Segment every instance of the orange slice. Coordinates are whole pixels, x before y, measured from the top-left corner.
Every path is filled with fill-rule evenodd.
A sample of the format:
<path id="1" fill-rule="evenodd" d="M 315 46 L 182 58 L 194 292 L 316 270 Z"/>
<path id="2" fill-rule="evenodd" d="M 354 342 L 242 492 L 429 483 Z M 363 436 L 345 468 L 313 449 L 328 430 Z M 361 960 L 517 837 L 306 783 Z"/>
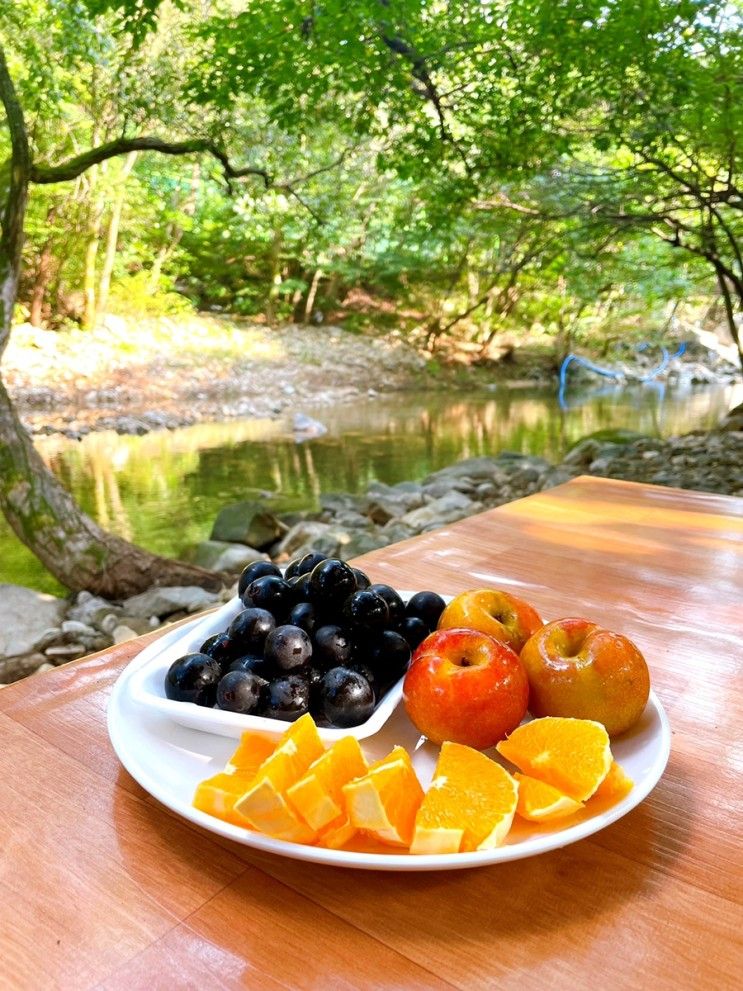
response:
<path id="1" fill-rule="evenodd" d="M 244 817 L 234 811 L 235 803 L 248 791 L 255 776 L 253 772 L 246 774 L 239 772 L 221 772 L 201 782 L 197 787 L 192 804 L 197 809 L 222 820 L 249 829 L 249 824 Z"/>
<path id="2" fill-rule="evenodd" d="M 451 742 L 443 742 L 432 783 L 416 816 L 414 832 L 410 849 L 411 854 L 433 854 L 490 849 L 502 843 L 510 828 L 516 808 L 518 787 L 511 775 L 502 767 L 484 754 L 467 746 Z"/>
<path id="3" fill-rule="evenodd" d="M 584 807 L 582 803 L 571 798 L 549 784 L 526 775 L 516 772 L 515 777 L 519 784 L 517 814 L 524 819 L 537 822 L 566 817 L 574 814 Z"/>
<path id="4" fill-rule="evenodd" d="M 230 773 L 238 771 L 246 775 L 257 773 L 260 766 L 274 751 L 277 745 L 276 738 L 257 732 L 247 731 L 242 734 L 237 748 L 225 766 L 225 772 Z"/>
<path id="5" fill-rule="evenodd" d="M 347 817 L 343 817 L 319 834 L 316 841 L 316 845 L 331 849 L 340 849 L 358 834 L 358 830 L 353 825 Z"/>
<path id="6" fill-rule="evenodd" d="M 303 776 L 309 767 L 325 751 L 314 721 L 309 714 L 301 717 L 279 738 L 276 748 L 258 769 L 251 787 L 235 804 L 235 811 L 246 818 L 252 827 L 275 838 L 302 843 L 313 843 L 316 833 L 296 813 L 286 801 L 285 792 Z"/>
<path id="7" fill-rule="evenodd" d="M 576 801 L 585 801 L 595 792 L 608 773 L 612 760 L 609 738 L 603 725 L 595 721 L 562 717 L 544 717 L 517 727 L 507 739 L 495 745 L 498 752 L 523 772 L 553 786 Z"/>
<path id="8" fill-rule="evenodd" d="M 619 764 L 613 760 L 606 778 L 601 782 L 593 797 L 601 799 L 612 799 L 617 801 L 627 795 L 634 788 L 634 783 Z"/>
<path id="9" fill-rule="evenodd" d="M 402 747 L 395 747 L 388 756 L 372 765 L 367 774 L 343 786 L 343 794 L 350 823 L 357 829 L 364 830 L 382 843 L 407 847 L 412 839 L 415 817 L 423 798 L 423 791 L 413 768 L 410 757 Z"/>
<path id="10" fill-rule="evenodd" d="M 286 798 L 295 811 L 315 830 L 321 831 L 341 818 L 347 821 L 342 786 L 353 779 L 364 775 L 369 767 L 356 738 L 349 736 L 340 739 L 314 762 L 303 777 L 287 789 Z"/>

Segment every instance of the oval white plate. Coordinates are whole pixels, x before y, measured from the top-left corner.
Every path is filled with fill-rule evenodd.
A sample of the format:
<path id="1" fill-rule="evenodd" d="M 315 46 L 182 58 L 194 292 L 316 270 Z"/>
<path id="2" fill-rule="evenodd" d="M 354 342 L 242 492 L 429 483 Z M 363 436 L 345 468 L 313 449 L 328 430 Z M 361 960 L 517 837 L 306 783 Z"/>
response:
<path id="1" fill-rule="evenodd" d="M 460 854 L 416 856 L 396 851 L 336 851 L 284 842 L 226 823 L 192 808 L 191 801 L 198 782 L 222 770 L 235 745 L 233 740 L 178 725 L 155 708 L 137 704 L 132 695 L 132 685 L 142 667 L 152 660 L 153 652 L 148 648 L 125 669 L 114 687 L 108 708 L 108 732 L 118 758 L 136 781 L 166 807 L 207 830 L 260 850 L 315 863 L 375 870 L 412 871 L 462 869 L 529 857 L 571 844 L 601 830 L 629 812 L 646 797 L 663 774 L 670 752 L 670 730 L 666 716 L 654 692 L 638 725 L 613 744 L 613 754 L 636 784 L 628 796 L 608 809 L 562 821 L 551 826 L 528 824 L 516 819 L 504 845 L 493 850 Z M 439 748 L 421 741 L 400 705 L 382 727 L 364 742 L 364 749 L 370 760 L 386 755 L 395 743 L 406 747 L 412 753 L 414 766 L 424 788 L 430 783 Z M 183 627 L 166 635 L 172 644 L 185 634 Z"/>
<path id="2" fill-rule="evenodd" d="M 207 638 L 226 629 L 243 607 L 239 599 L 235 597 L 218 610 L 172 631 L 148 646 L 135 658 L 136 666 L 129 685 L 129 692 L 133 700 L 186 727 L 236 739 L 246 730 L 259 731 L 268 735 L 279 736 L 287 729 L 287 722 L 271 718 L 240 714 L 168 699 L 165 695 L 164 680 L 168 669 L 175 660 L 185 654 L 196 651 Z M 319 728 L 320 739 L 329 744 L 343 736 L 352 735 L 359 739 L 364 739 L 377 733 L 391 715 L 402 697 L 402 677 L 385 695 L 368 720 L 361 725 L 345 729 Z M 402 590 L 401 595 L 405 601 L 414 593 Z"/>

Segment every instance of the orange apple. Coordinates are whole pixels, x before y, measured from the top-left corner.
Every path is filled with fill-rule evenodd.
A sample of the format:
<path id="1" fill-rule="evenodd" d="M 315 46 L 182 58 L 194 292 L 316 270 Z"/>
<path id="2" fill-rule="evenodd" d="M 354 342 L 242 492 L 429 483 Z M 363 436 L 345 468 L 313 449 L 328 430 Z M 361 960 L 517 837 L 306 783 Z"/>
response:
<path id="1" fill-rule="evenodd" d="M 529 688 L 525 671 L 516 653 L 507 645 L 486 634 L 467 629 L 449 629 L 433 632 L 416 649 L 404 681 L 403 696 L 408 715 L 419 731 L 436 744 L 448 740 L 482 750 L 493 746 L 519 725 L 526 712 Z"/>
<path id="2" fill-rule="evenodd" d="M 605 726 L 610 736 L 616 736 L 626 731 L 638 721 L 648 701 L 650 682 L 648 667 L 642 654 L 627 637 L 608 631 L 582 618 L 567 618 L 546 624 L 528 640 L 521 653 L 521 660 L 526 670 L 530 687 L 529 708 L 534 716 L 560 716 L 596 720 Z"/>
<path id="3" fill-rule="evenodd" d="M 438 629 L 467 628 L 486 633 L 507 644 L 519 654 L 526 641 L 544 624 L 536 610 L 527 602 L 501 590 L 487 588 L 467 591 L 458 595 L 446 606 L 439 620 Z"/>

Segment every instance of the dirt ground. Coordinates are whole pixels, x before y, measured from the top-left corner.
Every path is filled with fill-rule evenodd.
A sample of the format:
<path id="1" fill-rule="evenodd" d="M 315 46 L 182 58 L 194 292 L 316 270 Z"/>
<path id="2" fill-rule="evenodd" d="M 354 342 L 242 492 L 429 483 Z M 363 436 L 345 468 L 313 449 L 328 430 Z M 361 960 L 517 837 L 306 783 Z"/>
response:
<path id="1" fill-rule="evenodd" d="M 90 430 L 114 428 L 127 433 L 233 417 L 276 416 L 297 404 L 328 405 L 374 391 L 381 392 L 426 384 L 426 359 L 409 347 L 398 332 L 374 337 L 349 334 L 333 327 L 288 326 L 273 328 L 216 316 L 193 316 L 132 322 L 110 317 L 97 330 L 46 331 L 25 324 L 15 328 L 3 361 L 3 376 L 25 424 L 33 432 L 85 433 Z"/>

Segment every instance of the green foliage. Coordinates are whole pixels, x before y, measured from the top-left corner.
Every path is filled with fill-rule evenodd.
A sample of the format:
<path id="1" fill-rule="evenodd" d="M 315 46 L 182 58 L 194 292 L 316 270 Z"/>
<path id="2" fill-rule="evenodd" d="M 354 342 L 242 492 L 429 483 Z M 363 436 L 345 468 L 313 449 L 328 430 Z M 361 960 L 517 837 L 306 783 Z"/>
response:
<path id="1" fill-rule="evenodd" d="M 725 291 L 734 305 L 743 305 L 740 134 L 743 127 L 743 37 L 739 7 L 716 0 L 467 0 L 458 4 L 412 0 L 328 0 L 319 5 L 291 0 L 218 0 L 206 6 L 193 0 L 19 0 L 0 9 L 0 33 L 25 110 L 36 161 L 54 163 L 119 136 L 202 137 L 225 151 L 234 167 L 266 171 L 227 183 L 218 162 L 207 156 L 182 158 L 140 154 L 125 181 L 120 161 L 102 163 L 73 183 L 34 188 L 29 210 L 22 296 L 27 305 L 43 290 L 45 320 L 52 323 L 67 315 L 83 320 L 81 299 L 99 277 L 117 196 L 125 189 L 109 303 L 154 313 L 172 305 L 174 289 L 194 305 L 277 319 L 345 319 L 354 330 L 395 320 L 431 345 L 454 338 L 486 352 L 526 328 L 536 328 L 561 350 L 607 333 L 645 334 L 666 324 L 669 303 Z"/>
<path id="2" fill-rule="evenodd" d="M 162 279 L 160 284 L 153 290 L 150 284 L 149 273 L 142 271 L 123 276 L 114 283 L 109 299 L 109 311 L 115 314 L 149 317 L 187 315 L 193 312 L 192 304 L 184 295 L 169 288 L 167 280 Z"/>

